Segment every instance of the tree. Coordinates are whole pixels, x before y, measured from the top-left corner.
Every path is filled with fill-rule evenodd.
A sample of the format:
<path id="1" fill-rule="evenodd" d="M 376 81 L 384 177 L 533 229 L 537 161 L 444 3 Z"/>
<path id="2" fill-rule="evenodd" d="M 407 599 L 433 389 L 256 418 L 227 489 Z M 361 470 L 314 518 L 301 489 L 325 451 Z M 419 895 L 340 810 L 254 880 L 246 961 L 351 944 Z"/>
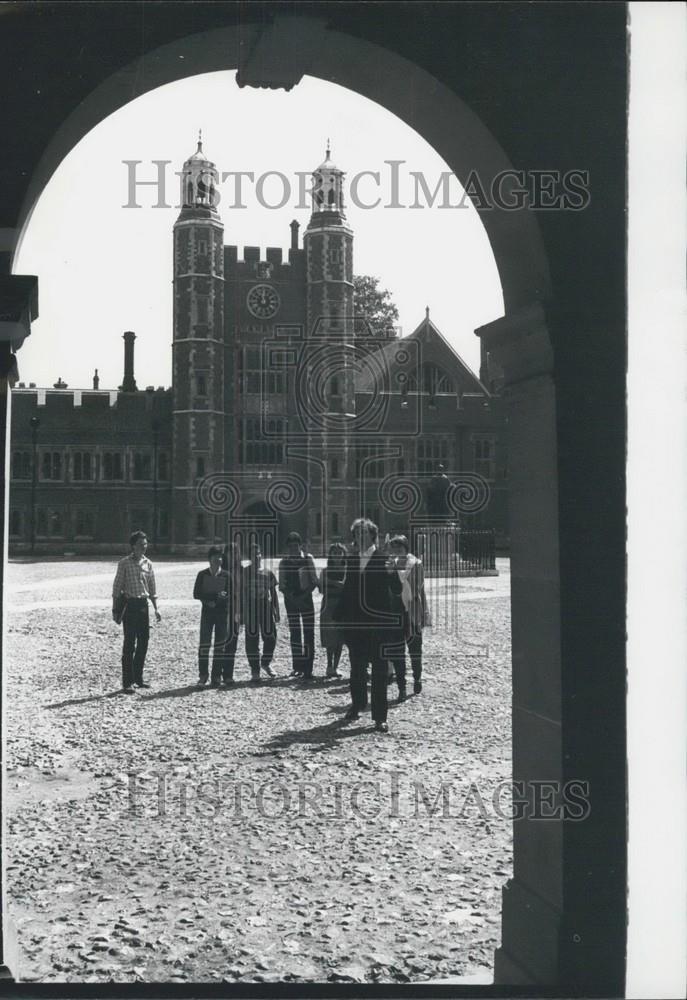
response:
<path id="1" fill-rule="evenodd" d="M 388 290 L 379 288 L 379 279 L 368 275 L 362 275 L 353 277 L 354 289 L 354 310 L 356 321 L 356 327 L 361 333 L 365 327 L 373 336 L 389 338 L 396 336 L 394 324 L 398 322 L 399 316 L 398 310 L 392 299 L 391 294 Z"/>

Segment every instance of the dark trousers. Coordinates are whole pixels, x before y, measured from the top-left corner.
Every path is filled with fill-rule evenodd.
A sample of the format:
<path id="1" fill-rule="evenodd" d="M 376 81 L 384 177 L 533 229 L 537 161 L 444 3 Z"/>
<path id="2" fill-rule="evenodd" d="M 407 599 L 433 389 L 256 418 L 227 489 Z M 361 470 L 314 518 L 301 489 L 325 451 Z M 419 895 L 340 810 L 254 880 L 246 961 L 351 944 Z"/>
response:
<path id="1" fill-rule="evenodd" d="M 260 668 L 266 669 L 271 664 L 276 644 L 276 630 L 274 622 L 270 619 L 269 621 L 259 621 L 250 627 L 246 624 L 245 641 L 246 653 L 253 679 L 259 677 Z M 262 640 L 262 654 L 260 654 L 260 640 Z"/>
<path id="2" fill-rule="evenodd" d="M 227 653 L 227 606 L 210 607 L 203 605 L 201 612 L 198 658 L 199 679 L 207 680 L 210 649 L 214 631 L 214 643 L 211 680 L 217 682 L 226 675 L 225 661 Z"/>
<path id="3" fill-rule="evenodd" d="M 222 673 L 222 678 L 225 682 L 233 680 L 235 657 L 237 649 L 239 634 L 239 626 L 235 624 L 227 637 L 224 649 L 224 653 Z"/>
<path id="4" fill-rule="evenodd" d="M 374 723 L 387 722 L 387 682 L 388 668 L 386 658 L 382 657 L 379 644 L 373 641 L 364 643 L 349 644 L 351 708 L 360 713 L 367 705 L 367 675 L 368 663 L 371 667 L 371 713 Z"/>
<path id="5" fill-rule="evenodd" d="M 123 687 L 128 687 L 135 683 L 143 683 L 143 668 L 147 651 L 149 638 L 149 625 L 148 602 L 147 598 L 128 599 L 122 621 L 124 634 L 122 656 L 122 679 Z"/>
<path id="6" fill-rule="evenodd" d="M 290 638 L 290 642 L 293 670 L 300 673 L 307 678 L 313 675 L 314 658 L 315 626 L 315 614 L 313 605 L 305 610 L 302 610 L 286 607 Z"/>
<path id="7" fill-rule="evenodd" d="M 394 670 L 395 677 L 399 690 L 406 687 L 406 646 L 409 653 L 413 677 L 416 682 L 421 680 L 422 672 L 422 630 L 413 632 L 410 627 L 406 613 L 404 613 L 404 640 L 389 651 L 389 658 Z"/>

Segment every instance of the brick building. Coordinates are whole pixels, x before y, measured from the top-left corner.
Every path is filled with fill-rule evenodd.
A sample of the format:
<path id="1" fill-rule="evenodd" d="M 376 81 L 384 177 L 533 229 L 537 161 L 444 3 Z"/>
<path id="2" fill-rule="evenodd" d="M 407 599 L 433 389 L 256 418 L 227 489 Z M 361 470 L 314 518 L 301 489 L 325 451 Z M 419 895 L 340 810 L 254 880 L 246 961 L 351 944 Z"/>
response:
<path id="1" fill-rule="evenodd" d="M 205 157 L 201 142 L 182 170 L 183 206 L 174 227 L 173 387 L 136 387 L 133 331 L 124 332 L 124 378 L 118 390 L 100 390 L 96 371 L 91 390 L 72 390 L 60 381 L 47 390 L 21 384 L 13 392 L 9 541 L 11 553 L 118 552 L 132 529 L 144 528 L 157 551 L 198 556 L 214 541 L 225 541 L 230 525 L 267 527 L 280 547 L 286 530 L 299 529 L 314 552 L 323 553 L 328 542 L 347 538 L 350 520 L 362 512 L 372 517 L 384 532 L 408 528 L 409 520 L 425 511 L 426 484 L 441 463 L 454 481 L 464 477 L 462 523 L 495 528 L 499 545 L 507 546 L 506 467 L 503 409 L 498 376 L 483 353 L 479 379 L 465 364 L 426 315 L 413 334 L 399 339 L 393 330 L 379 331 L 353 312 L 353 233 L 345 221 L 344 176 L 328 155 L 313 175 L 312 213 L 301 242 L 298 221 L 291 222 L 290 249 L 249 247 L 224 246 L 224 227 L 215 206 L 216 167 Z"/>

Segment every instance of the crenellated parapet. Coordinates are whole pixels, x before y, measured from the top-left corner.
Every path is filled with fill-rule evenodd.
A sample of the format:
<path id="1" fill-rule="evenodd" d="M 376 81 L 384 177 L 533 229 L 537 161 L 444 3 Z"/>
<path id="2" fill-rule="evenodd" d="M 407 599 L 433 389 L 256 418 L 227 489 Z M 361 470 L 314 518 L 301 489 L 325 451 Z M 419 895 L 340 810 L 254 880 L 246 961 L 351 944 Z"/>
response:
<path id="1" fill-rule="evenodd" d="M 30 389 L 16 388 L 12 393 L 13 444 L 27 443 L 31 440 L 30 421 L 32 417 L 38 417 L 41 440 L 53 443 L 99 440 L 104 432 L 115 434 L 131 442 L 150 436 L 152 421 L 156 421 L 160 440 L 171 439 L 172 389 L 152 388 L 131 393 L 114 390 L 71 389 L 59 390 L 34 388 Z"/>
<path id="2" fill-rule="evenodd" d="M 259 280 L 290 281 L 297 275 L 304 273 L 305 261 L 305 250 L 297 248 L 291 248 L 285 253 L 281 247 L 267 247 L 263 253 L 261 247 L 228 245 L 224 247 L 225 267 L 225 274 L 228 279 L 232 277 L 245 280 Z"/>

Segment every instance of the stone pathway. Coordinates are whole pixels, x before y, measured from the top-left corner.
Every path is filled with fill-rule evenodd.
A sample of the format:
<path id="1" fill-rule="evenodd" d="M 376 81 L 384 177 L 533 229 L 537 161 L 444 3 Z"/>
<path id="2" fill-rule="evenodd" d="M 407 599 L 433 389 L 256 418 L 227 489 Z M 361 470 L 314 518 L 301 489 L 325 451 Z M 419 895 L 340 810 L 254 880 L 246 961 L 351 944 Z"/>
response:
<path id="1" fill-rule="evenodd" d="M 510 780 L 510 639 L 508 563 L 501 560 L 498 578 L 430 582 L 434 626 L 426 631 L 424 694 L 390 710 L 390 736 L 374 733 L 368 715 L 352 726 L 341 724 L 348 702 L 345 680 L 299 690 L 289 676 L 287 632 L 282 624 L 275 662 L 277 681 L 250 688 L 241 639 L 235 690 L 195 690 L 198 608 L 189 600 L 196 564 L 161 563 L 157 572 L 164 621 L 152 629 L 147 674 L 153 688 L 130 697 L 119 694 L 121 631 L 109 618 L 112 563 L 14 563 L 9 565 L 6 705 L 9 904 L 18 929 L 22 979 L 37 981 L 266 981 L 417 982 L 488 973 L 500 936 L 500 889 L 511 873 L 511 829 L 503 783 Z M 316 674 L 324 673 L 324 652 L 319 651 Z"/>

